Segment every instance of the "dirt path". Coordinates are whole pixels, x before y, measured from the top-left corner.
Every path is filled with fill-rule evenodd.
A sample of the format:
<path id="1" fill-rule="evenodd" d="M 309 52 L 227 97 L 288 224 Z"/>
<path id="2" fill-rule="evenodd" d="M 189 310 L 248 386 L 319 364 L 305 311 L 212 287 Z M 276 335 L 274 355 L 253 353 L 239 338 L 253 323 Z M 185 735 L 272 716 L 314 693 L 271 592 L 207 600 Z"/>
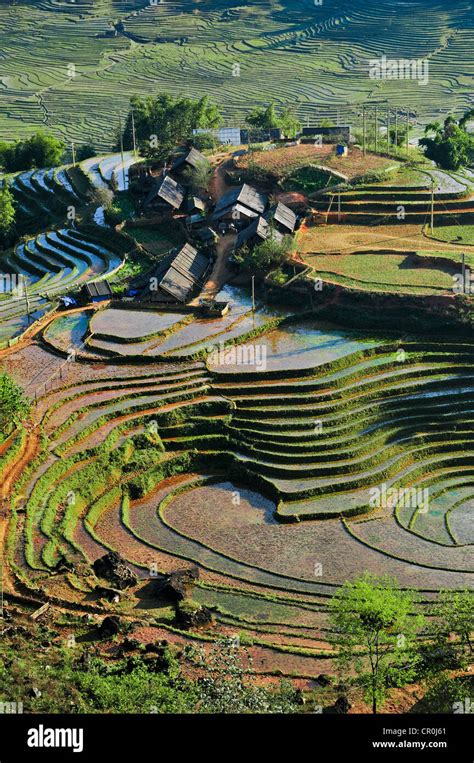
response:
<path id="1" fill-rule="evenodd" d="M 213 269 L 200 294 L 191 304 L 199 304 L 199 299 L 207 299 L 214 298 L 221 290 L 232 274 L 229 267 L 229 258 L 234 248 L 236 238 L 235 234 L 220 237 L 216 248 L 217 256 Z"/>
<path id="2" fill-rule="evenodd" d="M 215 203 L 234 186 L 227 184 L 225 176 L 227 170 L 231 168 L 233 164 L 232 157 L 230 153 L 220 154 L 215 157 L 220 162 L 214 171 L 209 188 L 209 191 Z"/>

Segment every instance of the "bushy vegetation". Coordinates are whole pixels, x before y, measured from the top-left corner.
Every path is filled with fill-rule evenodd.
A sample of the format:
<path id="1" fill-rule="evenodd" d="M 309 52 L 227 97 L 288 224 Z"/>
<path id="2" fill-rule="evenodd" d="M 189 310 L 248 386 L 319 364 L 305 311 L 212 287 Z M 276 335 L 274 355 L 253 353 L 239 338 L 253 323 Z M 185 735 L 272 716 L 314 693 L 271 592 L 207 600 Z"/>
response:
<path id="1" fill-rule="evenodd" d="M 196 100 L 184 97 L 174 98 L 167 94 L 156 97 L 141 98 L 137 96 L 132 97 L 130 104 L 131 108 L 124 129 L 123 139 L 125 147 L 132 148 L 133 142 L 132 113 L 134 122 L 136 138 L 139 144 L 142 155 L 160 162 L 166 160 L 177 145 L 191 139 L 193 129 L 204 128 L 215 128 L 220 124 L 221 118 L 219 110 L 207 97 Z"/>
<path id="2" fill-rule="evenodd" d="M 5 372 L 0 375 L 0 432 L 12 428 L 27 417 L 31 406 L 30 402 L 26 397 L 21 387 Z"/>
<path id="3" fill-rule="evenodd" d="M 258 276 L 266 276 L 270 271 L 279 267 L 288 260 L 291 254 L 293 246 L 293 239 L 289 236 L 285 236 L 281 242 L 270 236 L 267 240 L 258 245 L 253 248 L 243 247 L 239 252 L 234 255 L 234 261 L 244 269 Z"/>
<path id="4" fill-rule="evenodd" d="M 472 164 L 474 157 L 474 135 L 468 131 L 468 123 L 474 119 L 474 110 L 468 110 L 458 122 L 452 115 L 446 118 L 443 125 L 438 122 L 430 123 L 425 129 L 425 136 L 419 141 L 424 150 L 426 157 L 436 162 L 439 166 L 449 170 L 457 170 L 462 167 Z"/>
<path id="5" fill-rule="evenodd" d="M 203 649 L 186 649 L 184 655 L 171 646 L 157 645 L 155 653 L 145 654 L 143 646 L 138 652 L 113 660 L 104 658 L 95 645 L 91 648 L 73 640 L 70 646 L 61 645 L 56 631 L 43 627 L 36 637 L 43 644 L 41 652 L 4 638 L 0 647 L 0 700 L 23 702 L 25 711 L 53 713 L 149 713 L 156 714 L 179 713 L 251 713 L 296 712 L 296 692 L 287 683 L 276 689 L 263 688 L 256 683 L 244 647 L 236 647 L 229 638 L 216 642 L 207 657 Z M 188 665 L 199 672 L 199 678 L 187 679 L 183 670 Z M 68 687 L 67 706 L 64 702 L 64 686 Z M 48 668 L 43 667 L 46 659 Z"/>
<path id="6" fill-rule="evenodd" d="M 14 198 L 7 184 L 2 188 L 0 188 L 0 243 L 5 243 L 9 241 L 14 229 L 16 216 Z"/>
<path id="7" fill-rule="evenodd" d="M 13 172 L 38 168 L 52 167 L 60 164 L 65 147 L 64 143 L 55 137 L 41 132 L 37 132 L 29 138 L 12 143 L 0 142 L 0 166 L 7 172 Z"/>
<path id="8" fill-rule="evenodd" d="M 281 109 L 279 115 L 273 102 L 272 103 L 266 107 L 256 107 L 246 118 L 247 125 L 259 129 L 267 129 L 278 128 L 282 130 L 282 134 L 288 138 L 293 138 L 301 131 L 301 123 L 291 107 L 287 106 Z"/>

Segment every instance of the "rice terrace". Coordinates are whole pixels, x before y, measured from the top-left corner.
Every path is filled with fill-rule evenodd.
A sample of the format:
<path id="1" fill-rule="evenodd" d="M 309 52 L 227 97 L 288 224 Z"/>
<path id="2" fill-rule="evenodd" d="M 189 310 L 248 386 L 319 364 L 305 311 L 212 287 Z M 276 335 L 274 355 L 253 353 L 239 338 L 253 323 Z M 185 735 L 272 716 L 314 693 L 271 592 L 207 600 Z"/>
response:
<path id="1" fill-rule="evenodd" d="M 472 671 L 474 507 L 474 193 L 473 10 L 470 1 L 268 0 L 245 5 L 234 0 L 115 0 L 19 0 L 0 3 L 0 529 L 2 564 L 0 703 L 6 713 L 108 713 L 471 714 L 474 701 Z"/>

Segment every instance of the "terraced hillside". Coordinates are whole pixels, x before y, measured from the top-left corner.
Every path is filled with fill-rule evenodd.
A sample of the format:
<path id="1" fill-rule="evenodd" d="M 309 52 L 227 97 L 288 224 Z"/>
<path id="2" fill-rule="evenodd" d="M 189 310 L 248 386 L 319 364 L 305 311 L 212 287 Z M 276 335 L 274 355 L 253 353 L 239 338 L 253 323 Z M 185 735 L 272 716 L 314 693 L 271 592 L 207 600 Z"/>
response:
<path id="1" fill-rule="evenodd" d="M 268 102 L 270 98 L 279 103 L 295 102 L 302 117 L 313 119 L 326 115 L 360 126 L 360 105 L 390 100 L 391 105 L 404 108 L 425 123 L 442 111 L 464 111 L 471 103 L 473 67 L 472 46 L 473 10 L 469 0 L 455 0 L 449 4 L 434 0 L 417 0 L 408 4 L 399 0 L 327 0 L 319 6 L 311 0 L 266 0 L 248 5 L 232 0 L 207 0 L 197 3 L 168 1 L 152 4 L 139 0 L 82 0 L 73 4 L 63 0 L 23 0 L 14 4 L 2 4 L 0 11 L 0 46 L 3 52 L 2 73 L 4 108 L 0 117 L 0 138 L 26 135 L 42 126 L 78 143 L 92 140 L 99 149 L 109 148 L 114 144 L 120 110 L 123 114 L 132 94 L 171 92 L 175 94 L 209 95 L 223 106 L 227 122 L 241 121 L 251 105 Z M 368 77 L 369 60 L 384 54 L 391 58 L 413 58 L 429 60 L 430 76 L 426 85 L 414 80 L 373 80 Z"/>
<path id="2" fill-rule="evenodd" d="M 22 231 L 35 231 L 49 224 L 60 223 L 65 224 L 71 209 L 75 209 L 85 204 L 88 200 L 86 193 L 78 188 L 70 167 L 59 167 L 46 170 L 39 170 L 20 173 L 15 176 L 11 184 L 11 189 L 15 197 L 17 214 L 16 221 L 17 227 Z"/>
<path id="3" fill-rule="evenodd" d="M 111 275 L 120 268 L 127 253 L 127 241 L 121 241 L 120 237 L 102 233 L 95 225 L 84 230 L 60 229 L 41 234 L 17 245 L 12 254 L 2 256 L 1 275 L 5 291 L 0 296 L 0 341 L 10 340 L 19 335 L 33 322 L 54 306 L 56 296 L 73 291 L 88 281 L 101 279 Z M 12 290 L 9 285 L 12 277 L 17 279 Z"/>
<path id="4" fill-rule="evenodd" d="M 370 225 L 415 224 L 424 225 L 430 222 L 432 199 L 431 185 L 433 184 L 433 204 L 434 218 L 437 225 L 446 225 L 455 220 L 460 225 L 470 225 L 474 219 L 474 200 L 470 178 L 462 176 L 449 175 L 440 171 L 425 172 L 426 182 L 418 186 L 372 185 L 354 186 L 340 192 L 328 191 L 321 194 L 310 203 L 325 223 L 339 222 L 350 225 Z"/>
<path id="5" fill-rule="evenodd" d="M 147 629 L 172 640 L 209 639 L 220 633 L 247 635 L 259 671 L 305 676 L 331 670 L 332 653 L 327 646 L 326 603 L 337 585 L 365 570 L 394 574 L 402 585 L 419 589 L 426 604 L 438 588 L 462 588 L 472 585 L 473 561 L 470 516 L 474 499 L 473 414 L 474 408 L 474 348 L 471 340 L 397 339 L 349 333 L 302 319 L 284 323 L 244 345 L 219 346 L 235 329 L 225 323 L 218 343 L 210 321 L 207 326 L 207 342 L 215 345 L 206 362 L 156 358 L 154 364 L 111 357 L 94 359 L 89 348 L 79 349 L 77 362 L 68 364 L 39 345 L 29 346 L 4 362 L 8 372 L 21 377 L 29 395 L 36 391 L 35 428 L 26 439 L 20 431 L 12 435 L 0 458 L 29 465 L 14 488 L 8 529 L 6 589 L 40 600 L 44 598 L 87 611 L 138 612 Z M 48 343 L 67 334 L 79 344 L 90 323 L 102 335 L 115 323 L 119 346 L 155 341 L 161 329 L 185 348 L 188 328 L 204 333 L 201 325 L 183 321 L 183 315 L 130 313 L 128 322 L 107 309 L 58 330 Z M 216 623 L 203 633 L 178 627 L 171 607 L 157 604 L 149 578 L 193 562 L 201 571 L 192 599 L 212 609 Z M 90 564 L 110 548 L 119 552 L 140 576 L 140 583 L 117 603 L 103 604 Z M 393 490 L 415 490 L 416 501 L 393 500 Z"/>

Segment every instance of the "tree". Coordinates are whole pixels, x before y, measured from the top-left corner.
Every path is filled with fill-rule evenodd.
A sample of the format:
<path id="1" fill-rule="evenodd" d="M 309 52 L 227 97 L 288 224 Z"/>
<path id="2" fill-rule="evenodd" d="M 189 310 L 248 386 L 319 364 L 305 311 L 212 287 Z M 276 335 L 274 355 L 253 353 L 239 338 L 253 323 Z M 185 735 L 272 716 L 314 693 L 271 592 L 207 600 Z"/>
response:
<path id="1" fill-rule="evenodd" d="M 13 230 L 15 222 L 15 213 L 14 198 L 8 186 L 4 184 L 4 188 L 0 188 L 0 241 L 3 243 L 8 241 L 9 237 Z"/>
<path id="2" fill-rule="evenodd" d="M 140 151 L 143 155 L 158 161 L 165 161 L 175 146 L 191 139 L 193 129 L 211 129 L 219 126 L 221 119 L 218 107 L 206 96 L 198 100 L 187 98 L 174 98 L 167 94 L 156 97 L 141 98 L 137 96 L 132 97 L 130 113 L 127 118 L 123 134 L 123 143 L 126 148 L 133 148 L 133 123 L 135 127 L 135 135 L 140 147 Z"/>
<path id="3" fill-rule="evenodd" d="M 48 135 L 40 131 L 24 141 L 18 141 L 14 143 L 0 143 L 0 164 L 6 172 L 13 172 L 38 168 L 45 168 L 59 165 L 65 148 L 65 144 L 54 136 Z"/>
<path id="4" fill-rule="evenodd" d="M 405 124 L 399 124 L 396 129 L 395 126 L 391 126 L 389 131 L 390 141 L 391 145 L 398 147 L 402 146 L 406 143 L 407 131 L 410 132 L 412 127 Z"/>
<path id="5" fill-rule="evenodd" d="M 30 401 L 26 398 L 22 389 L 8 374 L 2 373 L 0 376 L 0 430 L 5 431 L 8 426 L 13 424 L 15 426 L 28 415 L 31 407 Z"/>
<path id="6" fill-rule="evenodd" d="M 281 128 L 286 138 L 295 138 L 301 131 L 302 127 L 301 123 L 296 116 L 292 108 L 288 106 L 283 109 L 280 118 Z"/>
<path id="7" fill-rule="evenodd" d="M 266 107 L 256 107 L 246 118 L 246 123 L 259 129 L 266 129 L 279 128 L 281 125 L 280 120 L 277 115 L 274 103 L 272 103 Z"/>
<path id="8" fill-rule="evenodd" d="M 386 577 L 377 577 L 366 573 L 352 582 L 346 582 L 337 592 L 330 603 L 330 621 L 334 631 L 333 640 L 339 651 L 338 660 L 343 673 L 355 670 L 364 689 L 366 698 L 371 703 L 373 714 L 383 702 L 388 686 L 401 685 L 413 679 L 419 659 L 414 646 L 416 634 L 422 629 L 423 617 L 413 613 L 414 603 L 414 593 L 400 589 L 396 581 Z"/>
<path id="9" fill-rule="evenodd" d="M 195 167 L 190 167 L 186 168 L 184 175 L 186 183 L 188 184 L 193 192 L 197 192 L 206 190 L 212 177 L 212 169 L 210 163 L 206 160 L 202 160 L 197 162 Z"/>
<path id="10" fill-rule="evenodd" d="M 437 165 L 449 170 L 456 170 L 463 166 L 469 165 L 474 159 L 474 136 L 467 131 L 468 122 L 473 117 L 474 113 L 471 109 L 457 122 L 452 116 L 447 117 L 442 126 L 438 121 L 427 125 L 425 129 L 425 137 L 418 142 L 423 149 L 426 157 L 434 161 Z"/>
<path id="11" fill-rule="evenodd" d="M 246 118 L 246 123 L 256 128 L 264 130 L 280 128 L 286 137 L 295 137 L 297 133 L 301 130 L 301 124 L 295 115 L 293 109 L 289 106 L 284 107 L 280 115 L 278 115 L 274 103 L 272 103 L 266 107 L 256 107 Z"/>
<path id="12" fill-rule="evenodd" d="M 474 629 L 474 594 L 470 591 L 441 591 L 433 611 L 435 620 L 432 629 L 436 641 L 456 657 L 456 661 L 460 666 L 467 665 L 472 659 L 474 649 L 472 641 L 472 633 Z"/>
<path id="13" fill-rule="evenodd" d="M 80 162 L 81 161 L 94 157 L 97 153 L 96 149 L 92 143 L 85 143 L 80 146 L 77 150 L 76 155 L 76 161 Z"/>
<path id="14" fill-rule="evenodd" d="M 251 249 L 244 247 L 241 251 L 234 255 L 235 262 L 239 264 L 245 269 L 256 275 L 263 276 L 267 274 L 272 270 L 282 265 L 290 256 L 293 245 L 293 239 L 289 236 L 285 236 L 281 242 L 277 241 L 274 237 L 270 236 L 268 239 Z"/>

